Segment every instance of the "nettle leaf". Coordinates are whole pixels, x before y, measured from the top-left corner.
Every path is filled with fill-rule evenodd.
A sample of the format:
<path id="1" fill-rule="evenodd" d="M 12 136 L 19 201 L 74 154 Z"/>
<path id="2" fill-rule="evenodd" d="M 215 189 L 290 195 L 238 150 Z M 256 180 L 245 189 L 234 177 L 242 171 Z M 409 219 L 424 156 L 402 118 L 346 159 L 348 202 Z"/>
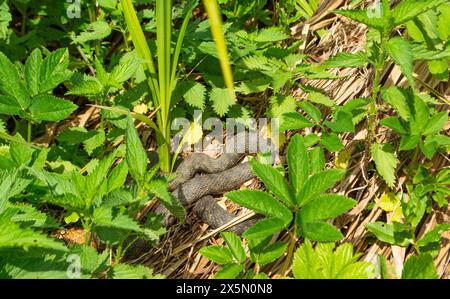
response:
<path id="1" fill-rule="evenodd" d="M 268 27 L 270 28 L 265 28 L 259 31 L 253 39 L 253 41 L 257 42 L 266 43 L 270 43 L 284 40 L 290 37 L 279 28 L 275 27 Z"/>
<path id="2" fill-rule="evenodd" d="M 9 24 L 12 20 L 12 16 L 10 12 L 8 3 L 7 1 L 3 1 L 0 5 L 0 39 L 5 39 L 9 30 Z"/>
<path id="3" fill-rule="evenodd" d="M 343 150 L 345 148 L 342 142 L 337 134 L 333 133 L 322 133 L 322 138 L 321 143 L 328 151 L 333 152 L 339 152 Z"/>
<path id="4" fill-rule="evenodd" d="M 299 107 L 312 119 L 317 123 L 320 123 L 322 116 L 322 114 L 320 110 L 312 104 L 306 101 L 301 101 L 303 102 L 298 103 Z"/>
<path id="5" fill-rule="evenodd" d="M 333 122 L 327 121 L 324 122 L 324 125 L 328 126 L 333 132 L 341 133 L 346 132 L 353 132 L 355 131 L 355 127 L 353 121 L 353 116 L 351 113 L 341 109 L 337 111 L 336 111 L 333 117 Z"/>
<path id="6" fill-rule="evenodd" d="M 408 121 L 410 117 L 410 109 L 408 105 L 410 101 L 411 96 L 410 91 L 399 87 L 391 87 L 387 89 L 382 89 L 382 96 L 383 100 L 390 104 L 396 110 L 399 115 L 403 120 Z"/>
<path id="7" fill-rule="evenodd" d="M 240 238 L 235 234 L 231 232 L 221 232 L 221 236 L 225 241 L 230 250 L 235 258 L 239 263 L 244 263 L 246 260 L 246 254 Z"/>
<path id="8" fill-rule="evenodd" d="M 30 96 L 35 96 L 40 92 L 41 72 L 41 68 L 43 59 L 40 49 L 35 49 L 30 55 L 26 61 L 24 74 Z"/>
<path id="9" fill-rule="evenodd" d="M 412 256 L 405 262 L 402 274 L 402 279 L 435 279 L 439 278 L 432 256 L 428 254 L 421 254 L 418 256 Z"/>
<path id="10" fill-rule="evenodd" d="M 417 16 L 423 13 L 440 5 L 449 2 L 446 0 L 409 0 L 400 2 L 393 10 L 392 15 L 393 20 L 395 26 L 401 25 L 411 20 Z"/>
<path id="11" fill-rule="evenodd" d="M 236 99 L 232 98 L 230 93 L 228 89 L 226 88 L 220 88 L 214 87 L 211 92 L 210 95 L 210 100 L 212 101 L 214 110 L 219 116 L 223 116 L 228 112 L 229 108 L 235 104 L 236 100 Z"/>
<path id="12" fill-rule="evenodd" d="M 307 155 L 307 151 L 306 147 L 303 142 L 300 134 L 296 134 L 292 139 L 288 146 L 287 155 L 288 164 L 289 168 L 289 175 L 290 181 L 294 189 L 296 194 L 300 191 L 308 177 L 309 171 L 309 160 Z"/>
<path id="13" fill-rule="evenodd" d="M 143 233 L 143 230 L 136 221 L 126 214 L 116 208 L 110 208 L 101 206 L 95 209 L 92 218 L 93 222 L 96 227 L 110 228 L 128 231 L 132 231 L 140 233 Z"/>
<path id="14" fill-rule="evenodd" d="M 413 241 L 411 233 L 405 226 L 398 223 L 394 222 L 394 224 L 390 224 L 382 222 L 374 222 L 366 225 L 367 229 L 376 236 L 378 240 L 388 243 L 393 245 L 406 246 L 413 244 Z"/>
<path id="15" fill-rule="evenodd" d="M 413 52 L 411 44 L 406 40 L 399 37 L 395 37 L 391 39 L 386 43 L 386 49 L 389 55 L 400 68 L 409 81 L 410 86 L 414 88 L 413 67 Z"/>
<path id="16" fill-rule="evenodd" d="M 355 206 L 357 202 L 354 200 L 345 196 L 338 195 L 332 194 L 326 194 L 318 197 L 303 207 L 300 212 L 301 220 L 305 222 L 313 222 L 319 220 L 325 220 L 334 218 L 348 211 Z"/>
<path id="17" fill-rule="evenodd" d="M 352 19 L 358 22 L 365 24 L 370 27 L 379 30 L 379 31 L 383 30 L 385 24 L 383 18 L 379 17 L 374 17 L 369 15 L 368 10 L 335 10 L 334 12 Z"/>
<path id="18" fill-rule="evenodd" d="M 346 171 L 342 169 L 332 169 L 317 173 L 310 177 L 308 179 L 303 186 L 297 196 L 296 201 L 297 205 L 301 206 L 305 205 L 316 198 L 317 196 L 326 191 L 335 185 L 337 181 L 341 180 L 345 175 Z"/>
<path id="19" fill-rule="evenodd" d="M 336 104 L 332 99 L 325 95 L 321 93 L 317 92 L 310 92 L 308 96 L 308 100 L 314 103 L 323 105 L 330 108 L 336 106 Z"/>
<path id="20" fill-rule="evenodd" d="M 7 56 L 0 51 L 0 91 L 5 94 L 15 99 L 20 106 L 22 110 L 26 110 L 30 106 L 31 101 L 26 88 L 23 83 L 20 79 L 19 74 L 16 68 L 12 62 L 6 57 Z"/>
<path id="21" fill-rule="evenodd" d="M 96 131 L 89 131 L 88 137 L 89 135 L 89 137 L 82 141 L 85 151 L 90 155 L 92 155 L 95 150 L 100 147 L 105 143 L 106 139 L 105 131 L 101 129 L 100 129 Z"/>
<path id="22" fill-rule="evenodd" d="M 5 95 L 0 95 L 0 114 L 13 115 L 19 115 L 19 114 L 22 110 L 21 104 L 13 97 Z"/>
<path id="23" fill-rule="evenodd" d="M 148 183 L 148 190 L 157 196 L 159 200 L 163 203 L 166 208 L 181 221 L 184 222 L 185 214 L 186 214 L 185 210 L 177 198 L 170 193 L 167 188 L 167 182 L 162 179 L 155 179 Z"/>
<path id="24" fill-rule="evenodd" d="M 374 161 L 378 172 L 384 180 L 388 185 L 388 186 L 393 188 L 396 180 L 395 173 L 398 162 L 396 155 L 390 144 L 380 144 L 376 143 L 371 145 L 371 151 L 372 157 Z"/>
<path id="25" fill-rule="evenodd" d="M 349 68 L 353 67 L 356 68 L 365 67 L 368 63 L 367 53 L 362 52 L 352 53 L 340 52 L 326 61 L 320 65 L 324 68 Z"/>
<path id="26" fill-rule="evenodd" d="M 107 185 L 108 193 L 109 193 L 117 189 L 118 189 L 122 188 L 125 184 L 128 173 L 128 165 L 127 165 L 125 160 L 123 160 L 116 166 L 114 168 L 110 173 L 107 179 Z"/>
<path id="27" fill-rule="evenodd" d="M 450 230 L 450 224 L 437 224 L 435 228 L 427 232 L 416 244 L 418 247 L 422 247 L 422 248 L 434 243 L 440 243 L 442 238 L 442 234 Z"/>
<path id="28" fill-rule="evenodd" d="M 21 248 L 26 250 L 30 248 L 39 248 L 62 251 L 67 251 L 67 248 L 60 242 L 54 239 L 50 238 L 45 235 L 27 227 L 22 227 L 18 224 L 13 222 L 5 217 L 0 217 L 0 248 L 4 249 Z"/>
<path id="29" fill-rule="evenodd" d="M 426 136 L 433 135 L 440 132 L 442 130 L 443 130 L 448 121 L 448 113 L 447 111 L 443 111 L 434 115 L 429 121 L 425 128 L 424 129 L 423 134 Z"/>
<path id="30" fill-rule="evenodd" d="M 178 84 L 177 87 L 182 93 L 183 98 L 186 102 L 187 103 L 193 107 L 198 108 L 203 110 L 205 105 L 205 103 L 206 87 L 202 84 L 195 81 L 189 80 L 188 81 L 184 81 Z"/>
<path id="31" fill-rule="evenodd" d="M 120 84 L 130 79 L 136 72 L 141 64 L 141 63 L 135 52 L 129 52 L 123 55 L 119 62 L 119 64 L 113 68 L 109 78 L 114 82 Z M 100 78 L 98 79 L 102 81 Z"/>
<path id="32" fill-rule="evenodd" d="M 104 21 L 98 21 L 91 23 L 85 31 L 81 33 L 77 36 L 73 38 L 73 42 L 76 43 L 80 44 L 95 40 L 100 40 L 107 37 L 111 34 L 112 30 L 108 23 Z"/>
<path id="33" fill-rule="evenodd" d="M 100 81 L 96 78 L 91 76 L 85 75 L 83 75 L 82 80 L 76 83 L 66 94 L 67 95 L 79 95 L 92 96 L 100 94 L 103 91 L 104 87 Z"/>
<path id="34" fill-rule="evenodd" d="M 128 123 L 126 131 L 126 160 L 131 174 L 135 180 L 140 181 L 144 180 L 147 167 L 147 155 L 145 151 L 139 138 L 139 136 L 134 124 L 133 120 L 129 114 L 128 116 Z"/>
<path id="35" fill-rule="evenodd" d="M 252 170 L 262 181 L 265 185 L 279 200 L 288 205 L 294 204 L 294 195 L 292 190 L 285 180 L 285 178 L 274 168 L 270 165 L 266 165 L 261 163 L 256 159 L 252 159 L 250 163 L 251 163 Z"/>
<path id="36" fill-rule="evenodd" d="M 255 224 L 246 231 L 244 232 L 243 236 L 247 239 L 254 239 L 259 240 L 266 237 L 271 236 L 276 233 L 284 229 L 286 225 L 283 220 L 275 218 L 269 218 L 261 220 Z"/>
<path id="37" fill-rule="evenodd" d="M 45 121 L 55 121 L 55 122 L 63 120 L 68 117 L 71 113 L 75 111 L 78 107 L 70 101 L 66 100 L 50 95 L 40 95 L 33 98 L 32 103 L 29 109 L 31 113 L 33 120 L 38 122 Z"/>
<path id="38" fill-rule="evenodd" d="M 63 82 L 68 80 L 72 76 L 72 72 L 68 71 L 67 68 L 69 64 L 69 52 L 67 48 L 61 48 L 56 50 L 49 55 L 44 59 L 40 68 L 40 76 L 39 93 L 45 93 L 52 90 L 56 87 Z"/>
<path id="39" fill-rule="evenodd" d="M 199 252 L 201 255 L 209 259 L 218 264 L 223 265 L 233 263 L 234 261 L 232 253 L 229 249 L 223 246 L 215 245 L 211 246 L 209 246 L 201 248 Z"/>
<path id="40" fill-rule="evenodd" d="M 280 132 L 285 132 L 289 130 L 299 130 L 305 128 L 310 128 L 314 126 L 307 118 L 296 112 L 288 112 L 290 113 L 285 113 L 281 115 L 280 124 Z"/>
<path id="41" fill-rule="evenodd" d="M 445 82 L 448 82 L 449 73 L 448 64 L 448 59 L 441 59 L 437 60 L 433 60 L 426 62 L 428 63 L 428 67 L 433 76 L 438 79 Z"/>
<path id="42" fill-rule="evenodd" d="M 160 275 L 155 275 L 152 269 L 142 265 L 132 265 L 120 263 L 115 265 L 114 265 L 108 274 L 109 277 L 115 279 L 153 279 L 158 278 L 156 279 L 164 278 Z"/>
<path id="43" fill-rule="evenodd" d="M 256 257 L 256 261 L 260 266 L 264 266 L 278 259 L 286 252 L 288 245 L 288 243 L 282 242 L 276 242 L 272 244 L 271 244 L 260 251 L 259 250 Z"/>
<path id="44" fill-rule="evenodd" d="M 281 203 L 269 194 L 259 190 L 240 190 L 226 193 L 225 196 L 234 202 L 264 215 L 268 217 L 276 218 L 282 220 L 286 225 L 290 223 L 292 219 L 292 212 L 286 207 Z"/>
<path id="45" fill-rule="evenodd" d="M 283 114 L 294 112 L 296 112 L 296 102 L 295 98 L 291 96 L 286 96 L 278 95 L 276 96 L 272 96 L 269 100 L 270 104 L 268 112 L 268 115 L 273 118 L 281 118 Z"/>
<path id="46" fill-rule="evenodd" d="M 388 117 L 381 120 L 380 119 L 380 124 L 389 128 L 393 130 L 399 134 L 403 135 L 408 134 L 408 132 L 409 128 L 401 121 L 399 117 Z"/>

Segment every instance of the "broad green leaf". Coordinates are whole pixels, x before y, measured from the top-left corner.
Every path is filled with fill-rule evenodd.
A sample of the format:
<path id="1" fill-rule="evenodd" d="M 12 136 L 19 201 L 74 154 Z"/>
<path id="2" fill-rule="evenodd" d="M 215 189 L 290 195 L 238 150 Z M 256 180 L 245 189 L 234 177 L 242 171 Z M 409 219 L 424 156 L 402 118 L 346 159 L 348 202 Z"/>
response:
<path id="1" fill-rule="evenodd" d="M 124 160 L 114 167 L 114 168 L 110 173 L 107 179 L 107 185 L 108 193 L 117 189 L 118 189 L 122 188 L 125 184 L 128 173 L 128 165 L 127 165 L 125 160 Z"/>
<path id="2" fill-rule="evenodd" d="M 100 81 L 96 78 L 91 76 L 85 75 L 84 75 L 81 81 L 78 82 L 65 94 L 70 95 L 77 95 L 94 96 L 99 94 L 103 91 L 104 87 Z"/>
<path id="3" fill-rule="evenodd" d="M 436 242 L 439 243 L 441 242 L 442 234 L 450 230 L 450 224 L 437 224 L 435 228 L 427 232 L 416 244 L 419 247 L 424 247 Z"/>
<path id="4" fill-rule="evenodd" d="M 137 56 L 135 52 L 129 52 L 124 55 L 120 60 L 118 65 L 113 68 L 110 75 L 110 79 L 114 82 L 120 84 L 128 80 L 135 74 L 137 70 L 140 65 L 140 61 Z"/>
<path id="5" fill-rule="evenodd" d="M 405 23 L 419 15 L 444 3 L 449 2 L 446 0 L 409 0 L 400 2 L 393 10 L 392 12 L 392 16 L 394 23 L 394 27 Z"/>
<path id="6" fill-rule="evenodd" d="M 396 180 L 395 173 L 398 162 L 395 153 L 392 148 L 390 144 L 380 144 L 376 143 L 371 145 L 371 151 L 372 157 L 374 161 L 378 172 L 384 180 L 388 185 L 388 186 L 393 188 Z"/>
<path id="7" fill-rule="evenodd" d="M 235 258 L 239 263 L 244 263 L 246 259 L 246 254 L 240 238 L 235 234 L 231 232 L 223 232 L 222 231 L 221 236 L 225 241 L 230 250 Z"/>
<path id="8" fill-rule="evenodd" d="M 120 263 L 112 267 L 109 273 L 109 276 L 114 279 L 147 279 L 164 278 L 160 275 L 154 275 L 153 270 L 145 266 L 141 265 L 132 265 Z"/>
<path id="9" fill-rule="evenodd" d="M 353 68 L 365 67 L 368 63 L 367 54 L 363 52 L 351 53 L 344 52 L 340 52 L 323 63 L 321 67 L 328 68 L 346 68 L 355 67 Z"/>
<path id="10" fill-rule="evenodd" d="M 308 100 L 314 103 L 323 105 L 324 106 L 328 107 L 332 107 L 336 106 L 336 103 L 331 99 L 327 96 L 321 93 L 317 92 L 311 92 L 310 94 L 309 92 Z"/>
<path id="11" fill-rule="evenodd" d="M 61 48 L 56 50 L 46 57 L 43 61 L 40 68 L 40 78 L 39 93 L 44 93 L 52 90 L 56 87 L 61 83 L 67 80 L 72 76 L 71 72 L 67 70 L 69 63 L 69 53 L 67 48 Z"/>
<path id="12" fill-rule="evenodd" d="M 434 264 L 433 258 L 428 254 L 422 254 L 418 256 L 412 256 L 405 262 L 402 274 L 402 279 L 436 279 L 439 277 Z"/>
<path id="13" fill-rule="evenodd" d="M 380 31 L 383 30 L 385 24 L 383 19 L 380 17 L 371 17 L 368 12 L 368 10 L 336 10 L 335 13 L 345 16 L 354 20 L 361 23 L 365 24 L 370 27 L 376 29 Z"/>
<path id="14" fill-rule="evenodd" d="M 395 37 L 391 39 L 386 43 L 386 50 L 391 57 L 394 61 L 400 68 L 408 80 L 411 87 L 414 88 L 413 67 L 413 52 L 411 44 L 406 40 L 399 37 Z"/>
<path id="15" fill-rule="evenodd" d="M 18 224 L 13 222 L 5 217 L 0 217 L 0 248 L 6 249 L 7 248 L 11 249 L 14 248 L 21 248 L 27 250 L 34 247 L 38 248 L 62 251 L 67 251 L 67 248 L 60 242 L 54 239 L 50 238 L 45 235 L 27 227 L 22 227 Z"/>
<path id="16" fill-rule="evenodd" d="M 239 275 L 244 269 L 244 265 L 236 264 L 227 264 L 220 270 L 215 274 L 214 278 L 217 279 L 234 279 L 239 276 Z"/>
<path id="17" fill-rule="evenodd" d="M 411 115 L 410 109 L 408 105 L 412 96 L 409 90 L 397 87 L 390 87 L 390 88 L 382 90 L 382 96 L 383 100 L 390 104 L 397 111 L 399 115 L 403 120 L 408 121 Z"/>
<path id="18" fill-rule="evenodd" d="M 133 121 L 130 115 L 128 115 L 128 123 L 126 131 L 126 150 L 127 148 L 126 156 L 126 160 L 131 174 L 135 180 L 140 181 L 144 180 L 147 167 L 147 155 L 143 147 Z"/>
<path id="19" fill-rule="evenodd" d="M 254 225 L 244 232 L 243 236 L 247 239 L 255 239 L 257 240 L 271 236 L 276 233 L 284 229 L 286 225 L 282 220 L 275 218 L 267 218 L 269 219 L 264 219 L 258 222 Z"/>
<path id="20" fill-rule="evenodd" d="M 351 113 L 344 110 L 339 110 L 334 114 L 333 118 L 333 122 L 328 121 L 324 121 L 324 125 L 328 126 L 333 132 L 341 133 L 346 132 L 353 132 L 355 131 L 355 127 L 353 121 L 353 116 Z"/>
<path id="21" fill-rule="evenodd" d="M 155 195 L 156 195 L 163 205 L 173 214 L 181 221 L 184 222 L 185 214 L 186 214 L 185 210 L 177 198 L 170 193 L 167 188 L 167 182 L 162 179 L 155 179 L 148 183 L 148 190 Z"/>
<path id="22" fill-rule="evenodd" d="M 29 109 L 31 113 L 33 120 L 38 122 L 45 121 L 55 121 L 55 122 L 63 120 L 69 116 L 73 112 L 77 109 L 77 106 L 70 101 L 66 100 L 50 95 L 40 95 L 33 98 L 32 103 Z"/>
<path id="23" fill-rule="evenodd" d="M 11 221 L 31 227 L 35 228 L 50 229 L 55 229 L 59 228 L 59 224 L 51 217 L 45 213 L 38 210 L 33 206 L 29 204 L 16 204 L 12 205 L 8 208 L 13 215 L 10 217 Z"/>
<path id="24" fill-rule="evenodd" d="M 259 190 L 240 190 L 226 193 L 225 196 L 234 202 L 264 215 L 268 217 L 275 218 L 279 219 L 283 221 L 285 225 L 289 224 L 291 221 L 293 216 L 291 211 L 281 203 L 269 194 Z"/>
<path id="25" fill-rule="evenodd" d="M 428 67 L 433 76 L 438 79 L 445 82 L 448 82 L 449 72 L 448 64 L 448 60 L 449 59 L 445 58 L 444 59 L 434 60 L 428 61 Z"/>
<path id="26" fill-rule="evenodd" d="M 287 155 L 289 170 L 288 172 L 291 184 L 294 189 L 296 194 L 300 191 L 305 182 L 308 178 L 309 170 L 309 160 L 307 154 L 307 150 L 304 144 L 300 135 L 296 134 L 292 139 L 288 146 Z"/>
<path id="27" fill-rule="evenodd" d="M 104 21 L 97 21 L 90 24 L 89 24 L 88 28 L 77 36 L 73 38 L 73 42 L 76 43 L 80 44 L 95 40 L 100 40 L 109 36 L 110 35 L 112 30 L 108 23 Z"/>
<path id="28" fill-rule="evenodd" d="M 399 148 L 400 151 L 405 151 L 415 149 L 419 143 L 421 139 L 421 136 L 419 135 L 405 135 L 401 137 Z"/>
<path id="29" fill-rule="evenodd" d="M 405 246 L 412 244 L 412 238 L 411 233 L 403 226 L 398 224 L 389 224 L 382 222 L 374 222 L 366 225 L 367 229 L 376 236 L 378 240 L 394 245 Z"/>
<path id="30" fill-rule="evenodd" d="M 425 214 L 427 207 L 427 200 L 426 196 L 421 195 L 416 190 L 408 192 L 409 197 L 409 201 L 402 200 L 402 207 L 403 213 L 407 222 L 407 223 L 411 224 L 412 227 L 416 227 L 420 223 L 422 219 Z"/>
<path id="31" fill-rule="evenodd" d="M 30 55 L 26 61 L 24 74 L 30 96 L 35 96 L 40 92 L 41 74 L 41 68 L 43 59 L 40 49 L 35 49 Z"/>
<path id="32" fill-rule="evenodd" d="M 12 16 L 10 12 L 9 6 L 7 1 L 2 1 L 0 5 L 0 40 L 2 40 L 6 38 L 9 31 L 9 24 L 12 20 Z"/>
<path id="33" fill-rule="evenodd" d="M 224 116 L 228 111 L 231 106 L 234 105 L 236 100 L 231 97 L 228 89 L 224 88 L 220 88 L 214 87 L 211 92 L 210 97 L 214 111 L 220 116 Z"/>
<path id="34" fill-rule="evenodd" d="M 11 115 L 19 115 L 20 111 L 22 111 L 22 108 L 19 102 L 13 97 L 5 95 L 0 95 L 0 114 Z"/>
<path id="35" fill-rule="evenodd" d="M 30 97 L 23 83 L 20 79 L 19 74 L 16 68 L 12 62 L 0 51 L 0 91 L 9 96 L 15 99 L 22 109 L 23 110 L 27 109 L 30 104 Z"/>
<path id="36" fill-rule="evenodd" d="M 268 246 L 259 252 L 258 253 L 256 258 L 257 262 L 260 266 L 264 266 L 278 259 L 286 252 L 288 245 L 288 243 L 282 242 L 276 242 Z"/>
<path id="37" fill-rule="evenodd" d="M 252 159 L 250 163 L 253 171 L 261 180 L 270 191 L 281 201 L 285 204 L 290 205 L 294 204 L 294 196 L 293 192 L 291 188 L 287 183 L 284 177 L 274 168 L 270 165 L 262 164 L 256 159 Z"/>
<path id="38" fill-rule="evenodd" d="M 426 136 L 435 134 L 440 132 L 448 122 L 448 113 L 447 111 L 443 111 L 434 115 L 429 121 L 427 125 L 425 127 L 423 133 Z"/>
<path id="39" fill-rule="evenodd" d="M 400 134 L 405 135 L 403 134 L 408 134 L 408 129 L 405 125 L 400 119 L 399 117 L 388 117 L 381 120 L 380 119 L 380 124 L 389 128 Z M 408 114 L 409 116 L 409 111 Z"/>
<path id="40" fill-rule="evenodd" d="M 328 223 L 324 222 L 315 222 L 311 223 L 304 223 L 302 226 L 302 234 L 307 238 L 311 240 L 322 242 L 329 242 L 338 241 L 342 239 L 343 237 L 342 233 L 338 229 L 332 225 Z"/>
<path id="41" fill-rule="evenodd" d="M 82 141 L 84 150 L 90 155 L 92 155 L 96 149 L 97 149 L 104 145 L 106 138 L 105 132 L 104 130 L 100 128 L 99 130 L 95 131 L 91 131 L 86 135 L 90 137 Z"/>
<path id="42" fill-rule="evenodd" d="M 324 220 L 334 218 L 348 211 L 355 206 L 357 202 L 350 198 L 343 196 L 332 194 L 326 194 L 318 197 L 311 202 L 306 205 L 301 209 L 300 213 L 302 221 L 307 222 L 313 222 L 319 220 Z"/>
<path id="43" fill-rule="evenodd" d="M 178 84 L 176 88 L 181 93 L 180 96 L 182 96 L 187 103 L 193 107 L 198 108 L 203 110 L 205 107 L 205 101 L 206 87 L 202 84 L 195 81 L 187 80 L 189 81 L 184 81 Z"/>
<path id="44" fill-rule="evenodd" d="M 328 170 L 314 174 L 313 176 L 309 177 L 301 189 L 296 198 L 296 202 L 298 206 L 303 206 L 313 200 L 319 195 L 323 193 L 335 185 L 337 181 L 341 180 L 345 175 L 346 171 L 342 169 L 332 169 Z"/>
<path id="45" fill-rule="evenodd" d="M 223 265 L 233 263 L 233 256 L 231 250 L 223 246 L 215 245 L 211 245 L 213 246 L 209 246 L 201 248 L 199 252 L 201 255 L 209 259 L 218 264 Z"/>
<path id="46" fill-rule="evenodd" d="M 322 114 L 320 110 L 312 104 L 306 101 L 302 101 L 298 103 L 299 107 L 305 112 L 306 112 L 308 116 L 312 118 L 316 123 L 320 123 L 322 116 Z"/>
<path id="47" fill-rule="evenodd" d="M 100 207 L 95 209 L 93 215 L 92 220 L 95 226 L 98 227 L 117 229 L 121 230 L 138 232 L 142 234 L 143 230 L 135 220 L 130 217 L 119 210 L 114 208 Z"/>
<path id="48" fill-rule="evenodd" d="M 289 112 L 281 115 L 280 124 L 280 132 L 285 132 L 289 130 L 299 130 L 305 128 L 310 128 L 314 126 L 309 120 L 300 114 L 296 112 Z"/>
<path id="49" fill-rule="evenodd" d="M 321 144 L 329 151 L 333 153 L 334 152 L 339 152 L 343 150 L 345 148 L 342 142 L 337 134 L 333 133 L 324 133 L 326 132 L 322 133 L 322 137 Z"/>

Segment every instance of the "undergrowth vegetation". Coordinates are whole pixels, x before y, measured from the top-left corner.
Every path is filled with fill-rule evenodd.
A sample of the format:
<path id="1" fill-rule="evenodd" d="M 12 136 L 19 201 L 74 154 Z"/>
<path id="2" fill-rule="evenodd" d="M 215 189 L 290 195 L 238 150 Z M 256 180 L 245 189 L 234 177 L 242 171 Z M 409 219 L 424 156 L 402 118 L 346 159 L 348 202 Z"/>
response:
<path id="1" fill-rule="evenodd" d="M 323 60 L 312 54 L 309 34 L 319 41 L 327 35 L 329 27 L 318 27 L 307 35 L 295 30 L 307 28 L 324 9 L 318 0 L 248 1 L 227 0 L 181 1 L 153 0 L 106 0 L 58 1 L 0 0 L 0 278 L 163 278 L 156 265 L 132 263 L 126 255 L 143 241 L 155 248 L 168 231 L 161 216 L 151 210 L 159 204 L 175 215 L 181 228 L 192 216 L 168 186 L 176 178 L 175 167 L 185 156 L 182 148 L 196 144 L 209 130 L 198 129 L 197 110 L 204 118 L 237 119 L 243 123 L 262 117 L 278 120 L 279 128 L 265 127 L 266 134 L 276 138 L 281 158 L 273 160 L 262 152 L 246 157 L 256 180 L 224 195 L 227 203 L 255 213 L 258 220 L 241 235 L 221 230 L 209 236 L 211 245 L 193 248 L 213 269 L 209 278 L 437 278 L 449 276 L 448 253 L 443 255 L 447 267 L 439 270 L 436 266 L 441 259 L 445 233 L 450 231 L 448 202 L 450 194 L 448 91 L 450 51 L 450 5 L 447 0 L 350 1 L 325 13 L 337 21 L 366 25 L 364 48 L 346 53 L 331 48 L 332 55 Z M 369 83 L 365 94 L 338 102 L 331 93 L 315 86 L 312 82 L 342 80 L 338 70 L 355 68 L 367 74 Z M 366 239 L 352 239 L 348 232 L 352 219 L 365 217 L 378 209 L 379 215 L 362 224 Z M 175 150 L 171 140 L 181 132 L 173 127 L 177 118 L 188 118 L 191 126 Z M 393 260 L 381 253 L 369 259 L 363 250 L 368 242 L 392 250 Z M 365 202 L 352 191 L 375 186 L 370 202 Z M 363 179 L 356 186 L 346 182 L 361 167 Z M 447 221 L 426 225 L 439 211 L 447 215 Z M 387 82 L 386 76 L 395 71 L 406 80 Z M 423 76 L 414 67 L 425 63 L 427 76 Z M 428 83 L 432 79 L 441 89 Z M 158 154 L 152 158 L 150 148 Z"/>

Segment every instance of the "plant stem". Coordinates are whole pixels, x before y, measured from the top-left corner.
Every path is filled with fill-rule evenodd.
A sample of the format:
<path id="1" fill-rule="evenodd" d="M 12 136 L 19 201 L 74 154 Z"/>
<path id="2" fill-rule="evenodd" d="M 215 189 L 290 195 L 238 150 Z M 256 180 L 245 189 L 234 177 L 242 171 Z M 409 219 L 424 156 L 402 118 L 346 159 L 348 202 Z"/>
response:
<path id="1" fill-rule="evenodd" d="M 27 142 L 30 143 L 31 143 L 32 135 L 32 126 L 31 121 L 28 121 L 27 126 Z"/>

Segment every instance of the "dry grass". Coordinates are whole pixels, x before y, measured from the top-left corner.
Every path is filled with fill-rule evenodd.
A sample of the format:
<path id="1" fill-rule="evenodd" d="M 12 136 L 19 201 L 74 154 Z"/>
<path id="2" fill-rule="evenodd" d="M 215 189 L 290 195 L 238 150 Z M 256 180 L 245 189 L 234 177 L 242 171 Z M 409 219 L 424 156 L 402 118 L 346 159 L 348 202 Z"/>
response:
<path id="1" fill-rule="evenodd" d="M 372 209 L 368 209 L 369 204 L 373 204 L 386 190 L 386 186 L 373 171 L 368 171 L 368 157 L 364 157 L 364 153 L 355 146 L 365 138 L 367 132 L 363 123 L 354 134 L 347 134 L 343 136 L 346 149 L 351 155 L 348 170 L 349 175 L 333 191 L 339 194 L 344 194 L 357 200 L 358 204 L 353 210 L 336 220 L 335 224 L 342 229 L 345 236 L 343 242 L 351 242 L 358 252 L 364 253 L 362 259 L 375 262 L 378 254 L 385 256 L 388 262 L 395 265 L 397 269 L 401 269 L 404 262 L 412 250 L 384 244 L 368 237 L 365 225 L 370 222 L 387 219 L 385 213 L 376 203 Z M 191 214 L 187 216 L 190 223 L 184 226 L 180 225 L 171 228 L 158 245 L 149 253 L 134 262 L 144 263 L 170 278 L 212 278 L 219 267 L 199 255 L 198 250 L 204 246 L 214 244 L 222 244 L 223 240 L 219 236 L 219 232 L 227 227 L 213 231 Z M 365 42 L 366 27 L 343 18 L 330 15 L 327 11 L 345 5 L 345 1 L 326 1 L 314 18 L 304 24 L 299 24 L 291 29 L 294 35 L 307 41 L 301 50 L 310 55 L 314 61 L 320 62 L 341 51 L 354 52 L 362 50 Z M 335 71 L 341 76 L 340 80 L 315 80 L 307 83 L 323 90 L 340 105 L 354 98 L 370 96 L 373 74 L 373 70 L 340 69 Z M 449 100 L 450 94 L 450 86 L 434 81 L 423 63 L 415 67 L 415 75 L 423 81 L 422 90 L 433 89 Z M 420 236 L 434 227 L 437 223 L 450 222 L 450 207 L 441 209 L 436 208 L 426 217 L 416 233 Z M 447 234 L 436 261 L 438 272 L 442 278 L 450 278 L 450 235 Z M 383 76 L 384 86 L 395 85 L 403 86 L 408 83 L 397 67 L 389 66 Z M 287 274 L 280 273 L 286 257 L 264 269 L 272 276 Z M 228 209 L 237 210 L 240 216 L 238 221 L 242 221 L 251 216 L 252 212 L 232 205 L 227 202 Z M 450 165 L 448 157 L 440 155 L 433 160 L 436 170 Z M 404 169 L 405 163 L 401 163 L 397 173 L 398 182 L 395 191 L 401 191 L 405 176 Z M 320 39 L 311 31 L 327 27 L 328 33 Z M 392 137 L 379 128 L 380 140 L 389 141 Z M 297 99 L 302 99 L 305 95 L 300 89 L 292 92 Z M 333 165 L 335 157 L 331 155 L 327 157 L 328 165 Z M 248 188 L 256 188 L 261 186 L 255 179 Z M 290 237 L 286 234 L 281 234 L 276 237 L 280 240 Z M 362 5 L 367 5 L 371 1 L 367 1 Z M 448 105 L 441 108 L 448 110 Z M 392 111 L 382 111 L 387 114 Z"/>

